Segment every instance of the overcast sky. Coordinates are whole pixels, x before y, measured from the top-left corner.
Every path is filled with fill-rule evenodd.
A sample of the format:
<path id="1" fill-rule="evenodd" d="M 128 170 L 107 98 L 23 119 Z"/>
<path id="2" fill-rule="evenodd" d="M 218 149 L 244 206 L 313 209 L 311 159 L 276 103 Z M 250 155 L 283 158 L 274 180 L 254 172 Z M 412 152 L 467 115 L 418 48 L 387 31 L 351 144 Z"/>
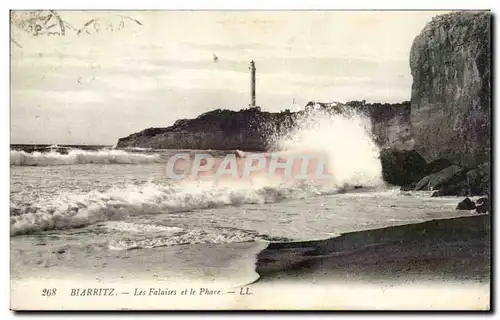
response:
<path id="1" fill-rule="evenodd" d="M 384 102 L 410 100 L 411 78 L 408 60 L 412 41 L 430 19 L 441 12 L 377 12 L 373 11 L 355 12 L 336 11 L 314 12 L 258 12 L 156 11 L 92 12 L 60 11 L 59 15 L 65 23 L 65 36 L 44 35 L 45 29 L 37 36 L 30 35 L 18 25 L 12 26 L 11 61 L 11 143 L 112 144 L 119 138 L 149 127 L 170 125 L 179 118 L 190 118 L 215 108 L 239 109 L 248 107 L 250 86 L 248 62 L 255 59 L 257 70 L 257 103 L 263 110 L 276 111 L 286 109 L 297 110 L 311 100 L 328 101 L 362 100 Z M 24 15 L 15 15 L 14 22 L 24 19 Z M 52 17 L 47 26 L 53 25 L 58 20 Z M 92 19 L 96 22 L 83 26 Z M 82 29 L 80 35 L 73 29 Z M 214 63 L 213 54 L 219 58 Z M 140 24 L 126 17 L 136 19 Z"/>

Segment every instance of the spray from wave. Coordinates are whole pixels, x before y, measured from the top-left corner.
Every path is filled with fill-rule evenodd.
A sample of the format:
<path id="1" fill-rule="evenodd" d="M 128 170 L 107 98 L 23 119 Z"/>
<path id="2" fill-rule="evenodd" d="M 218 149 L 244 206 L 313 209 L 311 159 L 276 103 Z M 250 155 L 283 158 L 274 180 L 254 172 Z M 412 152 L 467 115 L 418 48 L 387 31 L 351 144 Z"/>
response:
<path id="1" fill-rule="evenodd" d="M 370 119 L 365 115 L 350 108 L 336 106 L 336 112 L 329 112 L 319 109 L 304 113 L 299 120 L 298 126 L 278 142 L 278 148 L 285 153 L 321 153 L 326 154 L 328 168 L 334 177 L 329 183 L 330 187 L 337 188 L 345 188 L 351 186 L 378 187 L 384 185 L 381 164 L 379 157 L 379 149 L 372 136 Z"/>
<path id="2" fill-rule="evenodd" d="M 53 166 L 79 164 L 133 164 L 154 163 L 160 161 L 160 156 L 156 154 L 149 154 L 131 153 L 121 150 L 105 150 L 89 151 L 77 149 L 70 149 L 67 154 L 63 154 L 56 151 L 28 153 L 24 151 L 11 150 L 10 155 L 10 164 L 16 166 Z"/>

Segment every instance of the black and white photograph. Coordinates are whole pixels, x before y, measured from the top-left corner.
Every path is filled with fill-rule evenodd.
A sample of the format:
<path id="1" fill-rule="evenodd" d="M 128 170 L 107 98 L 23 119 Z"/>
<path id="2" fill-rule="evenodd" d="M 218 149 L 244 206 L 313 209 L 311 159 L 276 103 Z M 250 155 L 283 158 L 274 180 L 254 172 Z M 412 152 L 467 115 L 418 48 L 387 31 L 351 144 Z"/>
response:
<path id="1" fill-rule="evenodd" d="M 486 10 L 82 10 L 10 10 L 10 212 L 10 310 L 319 310 L 323 311 L 392 310 L 491 310 L 492 123 L 492 12 Z"/>

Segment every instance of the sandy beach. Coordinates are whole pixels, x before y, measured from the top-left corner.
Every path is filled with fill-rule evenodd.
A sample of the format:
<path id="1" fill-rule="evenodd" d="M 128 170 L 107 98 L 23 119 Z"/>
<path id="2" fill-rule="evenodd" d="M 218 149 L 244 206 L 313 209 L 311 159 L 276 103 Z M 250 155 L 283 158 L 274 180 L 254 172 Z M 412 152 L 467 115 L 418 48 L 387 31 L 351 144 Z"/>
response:
<path id="1" fill-rule="evenodd" d="M 441 280 L 448 281 L 489 281 L 490 265 L 490 216 L 483 215 L 475 217 L 466 217 L 442 220 L 436 220 L 415 224 L 349 233 L 328 240 L 291 243 L 272 243 L 258 255 L 257 271 L 260 275 L 259 283 L 282 278 L 302 278 L 304 273 L 322 280 L 325 276 L 370 281 L 397 281 L 401 278 L 407 281 Z"/>
<path id="2" fill-rule="evenodd" d="M 161 300 L 175 309 L 293 309 L 297 308 L 316 309 L 472 309 L 487 310 L 490 305 L 490 215 L 481 215 L 450 219 L 436 220 L 415 224 L 349 233 L 328 240 L 282 243 L 201 244 L 142 250 L 123 251 L 115 255 L 101 256 L 94 267 L 65 263 L 63 269 L 46 268 L 42 272 L 11 281 L 12 297 L 17 303 L 10 307 L 14 309 L 29 307 L 23 303 L 30 297 L 29 309 L 77 309 L 91 306 L 100 309 L 118 308 L 126 298 L 130 308 L 144 307 L 162 309 Z M 112 287 L 118 292 L 132 292 L 126 296 L 118 295 L 105 298 L 93 296 L 75 297 L 70 294 L 71 288 Z M 146 299 L 132 295 L 135 288 L 167 288 L 178 291 L 176 295 L 165 296 L 153 294 Z M 203 252 L 203 257 L 211 256 L 220 261 L 222 256 L 228 257 L 227 263 L 221 262 L 215 267 L 201 270 L 195 252 Z M 41 297 L 37 288 L 56 287 L 63 295 L 56 299 Z M 239 279 L 230 275 L 241 274 L 241 268 L 247 268 L 250 274 L 255 266 L 255 278 Z M 167 270 L 168 265 L 173 269 L 191 273 L 192 282 L 186 282 L 187 276 L 179 274 L 174 278 Z M 197 291 L 191 298 L 179 295 L 186 287 Z M 221 294 L 209 295 L 199 293 L 202 288 L 215 291 L 221 290 Z M 73 256 L 72 261 L 91 261 Z M 178 257 L 176 262 L 171 257 Z"/>

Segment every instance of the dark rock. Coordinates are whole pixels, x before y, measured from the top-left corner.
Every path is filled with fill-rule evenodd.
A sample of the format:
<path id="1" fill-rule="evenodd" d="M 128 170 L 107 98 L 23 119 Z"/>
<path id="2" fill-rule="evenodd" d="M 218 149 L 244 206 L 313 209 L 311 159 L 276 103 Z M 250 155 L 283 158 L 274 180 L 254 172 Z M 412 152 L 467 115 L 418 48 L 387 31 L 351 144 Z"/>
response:
<path id="1" fill-rule="evenodd" d="M 490 138 L 491 92 L 490 83 L 491 47 L 490 43 L 491 15 L 490 11 L 461 11 L 434 17 L 415 39 L 412 46 L 410 56 L 410 66 L 413 79 L 411 99 L 411 113 L 412 135 L 415 143 L 414 147 L 428 162 L 437 159 L 447 159 L 465 166 L 475 166 L 488 160 L 491 152 Z"/>
<path id="2" fill-rule="evenodd" d="M 476 206 L 474 202 L 468 198 L 466 198 L 458 204 L 456 209 L 459 210 L 472 210 L 476 208 Z"/>
<path id="3" fill-rule="evenodd" d="M 380 156 L 382 167 L 383 180 L 392 185 L 406 186 L 419 179 L 425 174 L 426 162 L 420 154 L 413 150 L 401 150 L 390 148 L 381 151 Z"/>
<path id="4" fill-rule="evenodd" d="M 427 164 L 426 171 L 426 175 L 438 172 L 452 165 L 453 165 L 449 160 L 445 159 L 437 159 Z"/>
<path id="5" fill-rule="evenodd" d="M 414 190 L 435 190 L 445 185 L 452 185 L 453 183 L 457 183 L 462 180 L 465 173 L 463 167 L 457 165 L 453 165 L 440 171 L 426 176 L 421 179 L 416 185 Z"/>
<path id="6" fill-rule="evenodd" d="M 470 195 L 469 189 L 468 185 L 466 181 L 462 181 L 456 184 L 450 184 L 442 186 L 436 191 L 432 194 L 432 197 L 451 196 L 466 196 Z"/>
<path id="7" fill-rule="evenodd" d="M 490 163 L 485 163 L 478 166 L 478 167 L 467 172 L 466 176 L 466 180 L 470 191 L 470 195 L 490 195 L 490 183 L 491 179 L 490 172 Z"/>
<path id="8" fill-rule="evenodd" d="M 488 197 L 484 197 L 477 200 L 476 211 L 478 213 L 486 213 L 490 211 L 490 202 Z"/>
<path id="9" fill-rule="evenodd" d="M 433 197 L 442 196 L 466 196 L 489 195 L 490 177 L 489 164 L 487 163 L 479 166 L 471 170 L 464 170 L 455 175 L 439 187 L 439 190 L 432 194 Z"/>
<path id="10" fill-rule="evenodd" d="M 405 186 L 403 186 L 399 189 L 402 191 L 413 191 L 415 189 L 416 183 L 419 181 L 415 181 Z"/>
<path id="11" fill-rule="evenodd" d="M 481 190 L 480 186 L 481 182 L 481 177 L 479 172 L 475 169 L 468 171 L 466 175 L 467 184 L 471 186 L 471 190 L 474 194 L 475 195 L 480 194 Z"/>

